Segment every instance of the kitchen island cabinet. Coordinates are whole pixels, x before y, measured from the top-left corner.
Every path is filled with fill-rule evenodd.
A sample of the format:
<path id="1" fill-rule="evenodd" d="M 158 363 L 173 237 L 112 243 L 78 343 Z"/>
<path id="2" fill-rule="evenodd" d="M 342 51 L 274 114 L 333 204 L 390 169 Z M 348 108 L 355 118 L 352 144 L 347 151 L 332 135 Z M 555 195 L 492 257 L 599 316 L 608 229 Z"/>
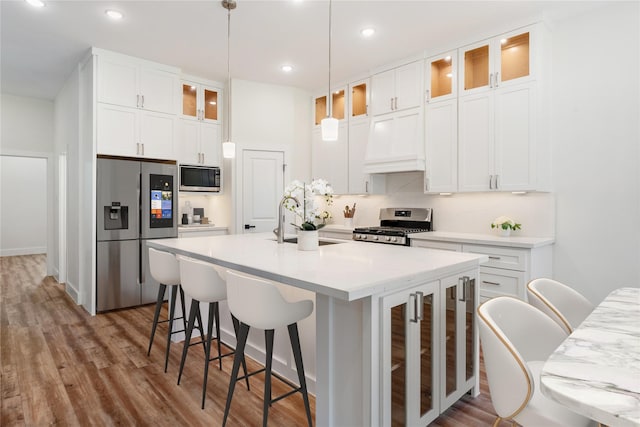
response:
<path id="1" fill-rule="evenodd" d="M 316 302 L 315 307 L 316 333 L 315 340 L 316 362 L 315 388 L 316 392 L 316 426 L 358 425 L 382 426 L 387 415 L 381 401 L 383 336 L 382 329 L 383 296 L 404 291 L 454 276 L 477 275 L 479 264 L 488 258 L 484 255 L 480 255 L 347 241 L 337 244 L 322 246 L 316 251 L 298 251 L 295 244 L 277 244 L 271 233 L 249 234 L 183 239 L 160 239 L 147 242 L 148 246 L 202 260 L 315 293 Z M 477 355 L 473 365 L 477 368 Z"/>

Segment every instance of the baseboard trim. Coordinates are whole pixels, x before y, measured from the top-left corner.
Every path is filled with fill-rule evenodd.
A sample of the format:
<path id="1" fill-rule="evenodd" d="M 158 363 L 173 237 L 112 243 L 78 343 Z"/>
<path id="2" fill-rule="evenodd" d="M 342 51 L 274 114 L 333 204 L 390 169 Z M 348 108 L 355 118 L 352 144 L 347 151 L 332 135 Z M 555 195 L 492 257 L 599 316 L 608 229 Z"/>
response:
<path id="1" fill-rule="evenodd" d="M 25 248 L 16 248 L 0 249 L 0 256 L 16 256 L 29 255 L 46 254 L 46 247 L 29 247 Z"/>

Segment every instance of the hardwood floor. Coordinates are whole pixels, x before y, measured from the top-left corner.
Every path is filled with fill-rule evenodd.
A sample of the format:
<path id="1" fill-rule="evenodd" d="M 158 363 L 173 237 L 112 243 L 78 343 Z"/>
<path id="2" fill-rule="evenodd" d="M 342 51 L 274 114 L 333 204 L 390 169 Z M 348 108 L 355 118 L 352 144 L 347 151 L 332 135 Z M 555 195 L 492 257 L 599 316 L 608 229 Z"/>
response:
<path id="1" fill-rule="evenodd" d="M 166 326 L 160 324 L 150 357 L 146 356 L 153 305 L 92 316 L 66 296 L 63 286 L 46 276 L 44 255 L 0 257 L 0 322 L 1 426 L 39 426 L 43 425 L 84 426 L 138 425 L 175 426 L 221 425 L 232 360 L 225 357 L 222 372 L 212 363 L 210 367 L 205 410 L 200 409 L 204 357 L 198 346 L 191 348 L 180 387 L 176 383 L 182 344 L 172 345 L 168 373 L 163 372 Z M 451 427 L 491 425 L 496 418 L 488 394 L 488 387 L 482 366 L 481 395 L 475 399 L 466 396 L 434 422 L 433 426 Z M 251 378 L 251 392 L 238 382 L 230 415 L 228 426 L 256 426 L 261 424 L 263 383 L 261 374 Z M 273 426 L 306 426 L 301 396 L 296 394 L 274 404 L 270 410 L 269 423 Z M 274 396 L 289 390 L 274 380 Z M 248 360 L 250 371 L 259 368 L 255 362 Z M 315 400 L 311 396 L 311 409 L 315 412 Z"/>

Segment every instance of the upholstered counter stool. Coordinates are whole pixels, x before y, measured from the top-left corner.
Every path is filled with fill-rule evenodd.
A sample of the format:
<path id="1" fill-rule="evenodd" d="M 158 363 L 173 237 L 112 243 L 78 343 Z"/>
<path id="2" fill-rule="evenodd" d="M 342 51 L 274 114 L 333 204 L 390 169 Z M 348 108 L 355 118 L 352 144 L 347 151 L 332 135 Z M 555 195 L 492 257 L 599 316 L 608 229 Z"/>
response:
<path id="1" fill-rule="evenodd" d="M 205 344 L 205 359 L 202 395 L 202 409 L 204 409 L 208 376 L 209 362 L 219 360 L 219 369 L 222 370 L 222 358 L 234 354 L 233 350 L 223 354 L 221 346 L 220 329 L 219 302 L 227 299 L 227 292 L 224 277 L 226 270 L 207 263 L 185 257 L 179 256 L 181 286 L 186 294 L 192 298 L 186 330 L 186 336 L 179 370 L 178 385 L 180 383 L 189 347 L 198 343 L 190 343 L 195 322 L 200 316 L 200 303 L 208 303 L 208 310 L 207 337 L 201 341 Z M 211 359 L 211 346 L 214 338 L 217 342 L 217 356 Z M 233 326 L 237 337 L 239 324 L 238 320 L 232 315 Z M 245 374 L 247 387 L 249 387 L 245 360 L 243 356 L 242 361 Z M 215 336 L 213 336 L 213 327 L 215 319 Z"/>
<path id="2" fill-rule="evenodd" d="M 227 273 L 227 295 L 229 308 L 231 312 L 240 322 L 238 338 L 223 421 L 224 427 L 228 417 L 236 382 L 244 377 L 237 378 L 240 363 L 244 358 L 244 351 L 250 327 L 259 328 L 265 330 L 265 367 L 247 375 L 253 375 L 260 372 L 265 372 L 265 381 L 263 409 L 263 426 L 267 427 L 268 411 L 271 404 L 296 392 L 300 392 L 303 398 L 309 427 L 313 426 L 307 390 L 298 331 L 297 322 L 309 316 L 313 310 L 313 302 L 309 300 L 294 302 L 286 302 L 274 284 L 256 277 L 246 275 L 230 270 Z M 296 386 L 284 378 L 272 372 L 272 365 L 274 330 L 286 326 L 288 330 L 300 385 Z M 294 389 L 289 392 L 274 399 L 271 394 L 271 379 L 273 375 Z"/>
<path id="3" fill-rule="evenodd" d="M 168 322 L 168 326 L 167 343 L 165 353 L 165 359 L 164 372 L 167 372 L 171 341 L 171 336 L 177 333 L 184 332 L 184 329 L 173 331 L 173 324 L 175 320 L 184 320 L 185 307 L 184 298 L 184 293 L 180 285 L 180 269 L 178 261 L 173 254 L 151 248 L 149 248 L 149 261 L 151 276 L 160 283 L 158 293 L 147 355 L 149 356 L 158 324 Z M 160 313 L 164 302 L 164 298 L 167 286 L 171 287 L 171 294 L 169 308 L 169 315 L 167 319 L 159 321 Z M 182 312 L 182 316 L 175 318 L 175 307 L 178 290 L 180 293 L 180 297 Z"/>

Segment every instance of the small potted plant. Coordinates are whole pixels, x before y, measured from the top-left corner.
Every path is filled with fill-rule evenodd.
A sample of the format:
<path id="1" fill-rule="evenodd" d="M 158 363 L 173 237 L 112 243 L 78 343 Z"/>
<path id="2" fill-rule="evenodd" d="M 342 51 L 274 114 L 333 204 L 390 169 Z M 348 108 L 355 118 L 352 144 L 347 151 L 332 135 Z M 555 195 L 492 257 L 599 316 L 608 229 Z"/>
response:
<path id="1" fill-rule="evenodd" d="M 494 220 L 491 224 L 491 229 L 497 229 L 500 231 L 500 235 L 507 238 L 512 230 L 517 230 L 521 229 L 521 224 L 517 223 L 512 219 L 506 216 L 500 216 Z"/>
<path id="2" fill-rule="evenodd" d="M 295 214 L 300 223 L 291 224 L 298 230 L 298 248 L 302 250 L 313 250 L 318 248 L 318 230 L 326 225 L 327 220 L 331 218 L 331 213 L 316 206 L 316 197 L 322 198 L 326 205 L 332 205 L 333 190 L 326 180 L 320 179 L 316 179 L 309 184 L 296 180 L 287 186 L 284 197 L 285 198 L 284 207 Z"/>

